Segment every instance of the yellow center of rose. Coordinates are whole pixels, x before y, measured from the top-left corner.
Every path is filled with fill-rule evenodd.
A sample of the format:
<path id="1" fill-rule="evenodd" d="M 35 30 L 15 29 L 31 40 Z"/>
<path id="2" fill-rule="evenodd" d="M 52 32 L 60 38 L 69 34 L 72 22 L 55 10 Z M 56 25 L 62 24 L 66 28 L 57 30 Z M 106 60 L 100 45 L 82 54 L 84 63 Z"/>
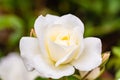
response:
<path id="1" fill-rule="evenodd" d="M 66 32 L 59 34 L 56 38 L 55 43 L 60 45 L 69 46 L 70 46 L 70 36 L 68 32 Z"/>

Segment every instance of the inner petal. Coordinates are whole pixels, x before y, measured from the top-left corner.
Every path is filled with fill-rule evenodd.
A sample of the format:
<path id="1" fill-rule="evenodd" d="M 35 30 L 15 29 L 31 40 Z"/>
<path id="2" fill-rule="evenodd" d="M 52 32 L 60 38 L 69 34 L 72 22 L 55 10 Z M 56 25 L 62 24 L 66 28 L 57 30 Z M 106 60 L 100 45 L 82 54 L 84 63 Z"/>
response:
<path id="1" fill-rule="evenodd" d="M 68 63 L 74 59 L 78 52 L 78 46 L 65 46 L 57 44 L 51 41 L 48 42 L 49 53 L 50 59 L 54 61 L 55 62 L 55 66 L 59 66 L 60 64 L 64 64 Z"/>
<path id="2" fill-rule="evenodd" d="M 70 37 L 69 32 L 64 32 L 60 34 L 59 34 L 56 39 L 65 40 L 69 40 Z"/>
<path id="3" fill-rule="evenodd" d="M 60 33 L 56 38 L 55 43 L 60 45 L 69 46 L 70 44 L 70 36 L 69 32 L 65 31 L 67 32 Z"/>
<path id="4" fill-rule="evenodd" d="M 60 37 L 62 35 L 61 33 L 63 33 L 71 30 L 64 27 L 63 25 L 60 25 L 60 24 L 54 24 L 54 25 L 50 25 L 48 28 L 46 32 L 46 37 L 52 41 L 55 41 L 56 40 L 56 38 L 61 38 L 61 39 L 65 39 L 65 37 Z M 57 36 L 60 35 L 59 37 Z M 66 38 L 67 39 L 67 37 Z M 60 35 L 61 34 L 61 35 Z"/>
<path id="5" fill-rule="evenodd" d="M 66 64 L 70 62 L 75 59 L 75 57 L 78 53 L 79 51 L 78 46 L 70 46 L 68 50 L 66 52 L 66 56 L 64 56 L 59 60 L 56 62 L 55 66 L 58 66 L 62 64 Z"/>
<path id="6" fill-rule="evenodd" d="M 45 32 L 47 32 L 46 35 L 46 48 L 48 52 L 48 54 L 51 60 L 54 61 L 56 66 L 58 66 L 62 64 L 65 64 L 70 62 L 74 59 L 76 58 L 76 57 L 79 53 L 80 40 L 79 36 L 79 32 L 77 28 L 71 29 L 66 28 L 63 26 L 58 24 L 54 24 L 54 25 L 49 27 L 47 30 L 50 30 Z"/>
<path id="7" fill-rule="evenodd" d="M 48 48 L 49 52 L 48 53 L 50 57 L 50 59 L 51 59 L 55 62 L 62 58 L 62 57 L 66 55 L 64 53 L 66 52 L 64 48 L 64 47 L 61 46 L 49 40 L 48 43 Z"/>

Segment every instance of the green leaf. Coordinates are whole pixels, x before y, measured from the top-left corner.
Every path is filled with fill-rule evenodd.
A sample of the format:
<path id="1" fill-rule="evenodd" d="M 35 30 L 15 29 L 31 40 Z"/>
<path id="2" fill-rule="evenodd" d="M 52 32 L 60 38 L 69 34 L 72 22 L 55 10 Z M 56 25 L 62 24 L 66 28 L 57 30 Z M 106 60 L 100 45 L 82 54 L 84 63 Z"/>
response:
<path id="1" fill-rule="evenodd" d="M 118 80 L 120 77 L 120 70 L 118 71 L 117 72 L 115 76 L 116 80 Z"/>
<path id="2" fill-rule="evenodd" d="M 45 78 L 38 77 L 33 80 L 47 80 L 49 79 Z"/>
<path id="3" fill-rule="evenodd" d="M 14 31 L 13 35 L 12 33 L 9 40 L 9 45 L 12 46 L 16 45 L 16 44 L 19 40 L 23 34 L 23 20 L 20 18 L 14 15 L 3 15 L 5 16 L 0 16 L 0 30 L 6 29 L 6 28 L 15 30 Z"/>
<path id="4" fill-rule="evenodd" d="M 65 77 L 68 79 L 66 80 L 80 80 L 78 78 L 72 75 L 72 76 Z"/>
<path id="5" fill-rule="evenodd" d="M 114 14 L 118 12 L 120 8 L 120 0 L 108 0 L 108 13 L 110 14 Z"/>
<path id="6" fill-rule="evenodd" d="M 112 58 L 108 61 L 107 68 L 107 69 L 114 68 L 112 69 L 116 70 L 120 69 L 120 58 L 112 57 L 114 58 Z"/>
<path id="7" fill-rule="evenodd" d="M 0 51 L 0 60 L 1 58 L 2 56 L 3 58 L 3 54 L 1 50 Z"/>
<path id="8" fill-rule="evenodd" d="M 120 47 L 113 47 L 112 50 L 114 55 L 120 58 Z"/>
<path id="9" fill-rule="evenodd" d="M 52 79 L 46 78 L 38 77 L 33 80 L 65 80 L 63 78 L 57 79 Z"/>

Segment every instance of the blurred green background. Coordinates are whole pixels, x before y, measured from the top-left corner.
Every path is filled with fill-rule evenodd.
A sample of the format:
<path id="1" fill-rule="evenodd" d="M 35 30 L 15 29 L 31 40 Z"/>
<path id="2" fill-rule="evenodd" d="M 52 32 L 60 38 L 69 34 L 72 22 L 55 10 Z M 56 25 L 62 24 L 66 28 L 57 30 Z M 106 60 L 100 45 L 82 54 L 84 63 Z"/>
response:
<path id="1" fill-rule="evenodd" d="M 104 72 L 100 77 L 99 80 L 114 80 L 120 78 L 120 0 L 0 0 L 0 58 L 7 55 L 10 52 L 19 51 L 19 39 L 23 36 L 29 36 L 29 31 L 30 33 L 31 28 L 33 28 L 35 19 L 40 15 L 52 14 L 61 16 L 62 15 L 70 13 L 75 15 L 80 18 L 83 22 L 85 26 L 85 32 L 84 36 L 86 37 L 91 36 L 95 36 L 101 38 L 103 45 L 103 52 L 107 51 L 111 51 L 111 55 L 109 61 L 106 66 L 106 70 Z"/>

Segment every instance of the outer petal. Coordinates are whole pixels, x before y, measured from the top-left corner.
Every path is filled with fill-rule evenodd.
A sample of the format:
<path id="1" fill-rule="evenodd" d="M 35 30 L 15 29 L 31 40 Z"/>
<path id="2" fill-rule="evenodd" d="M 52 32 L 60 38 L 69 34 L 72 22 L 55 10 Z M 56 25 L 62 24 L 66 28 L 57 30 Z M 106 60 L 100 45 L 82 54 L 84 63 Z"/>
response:
<path id="1" fill-rule="evenodd" d="M 9 55 L 1 59 L 0 66 L 0 78 L 3 80 L 33 80 L 38 76 L 39 76 L 38 72 L 34 71 L 32 72 L 28 72 L 25 67 L 19 55 L 16 55 L 19 53 L 10 53 Z"/>
<path id="2" fill-rule="evenodd" d="M 45 45 L 44 40 L 45 42 L 44 38 L 45 39 L 46 30 L 48 26 L 52 23 L 54 23 L 54 20 L 55 22 L 58 18 L 59 20 L 59 17 L 51 15 L 46 15 L 46 17 L 43 17 L 42 15 L 40 16 L 36 19 L 34 27 L 35 29 L 36 34 L 39 39 L 40 44 L 39 42 L 41 48 L 41 52 L 43 52 L 40 54 L 45 54 L 43 55 L 47 56 L 47 51 L 46 53 Z"/>
<path id="3" fill-rule="evenodd" d="M 39 46 L 38 41 L 36 38 L 24 37 L 23 37 L 20 42 L 20 46 L 21 54 L 26 65 L 28 65 L 28 67 L 33 68 L 37 70 L 39 72 L 40 76 L 50 78 L 50 77 L 56 79 L 61 78 L 61 77 L 70 75 L 74 73 L 74 69 L 71 65 L 67 65 L 63 66 L 65 65 L 59 67 L 55 67 L 55 65 L 53 63 L 49 62 L 46 60 L 45 59 L 41 54 Z"/>
<path id="4" fill-rule="evenodd" d="M 69 29 L 71 27 L 72 28 L 76 27 L 80 27 L 80 30 L 79 31 L 83 33 L 84 33 L 84 26 L 81 20 L 75 16 L 71 14 L 66 14 L 68 15 L 65 15 L 61 17 L 59 17 L 61 18 L 54 23 L 59 24 L 68 25 Z"/>
<path id="5" fill-rule="evenodd" d="M 76 70 L 77 69 L 81 71 L 88 71 L 93 69 L 100 65 L 102 60 L 101 57 L 101 49 L 102 51 L 101 46 L 101 40 L 97 38 L 85 38 L 84 41 L 84 45 L 85 43 L 83 52 L 80 56 L 79 59 L 78 59 L 71 63 L 75 66 Z"/>

